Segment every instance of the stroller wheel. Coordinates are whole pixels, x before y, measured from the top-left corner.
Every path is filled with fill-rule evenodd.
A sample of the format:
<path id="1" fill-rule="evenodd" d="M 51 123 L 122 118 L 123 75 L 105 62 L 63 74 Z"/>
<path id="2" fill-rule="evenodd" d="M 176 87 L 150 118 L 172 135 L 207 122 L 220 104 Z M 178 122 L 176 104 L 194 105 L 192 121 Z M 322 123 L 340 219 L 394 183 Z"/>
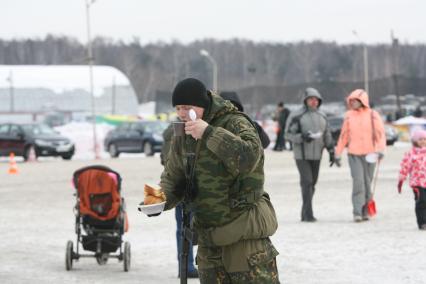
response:
<path id="1" fill-rule="evenodd" d="M 66 250 L 66 255 L 65 259 L 66 269 L 68 271 L 72 269 L 73 257 L 73 243 L 72 241 L 68 241 L 67 243 Z"/>
<path id="2" fill-rule="evenodd" d="M 97 263 L 100 265 L 105 265 L 107 263 L 109 255 L 108 253 L 103 253 L 97 256 L 96 257 Z"/>
<path id="3" fill-rule="evenodd" d="M 129 242 L 125 242 L 124 245 L 124 254 L 123 258 L 124 262 L 124 271 L 127 272 L 130 270 L 131 258 L 131 247 Z"/>

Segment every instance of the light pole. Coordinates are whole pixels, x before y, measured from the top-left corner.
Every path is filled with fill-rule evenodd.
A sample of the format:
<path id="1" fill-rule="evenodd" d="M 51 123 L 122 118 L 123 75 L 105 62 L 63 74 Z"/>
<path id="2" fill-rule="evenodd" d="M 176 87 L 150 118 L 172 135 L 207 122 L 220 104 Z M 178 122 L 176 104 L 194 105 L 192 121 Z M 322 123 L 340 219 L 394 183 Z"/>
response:
<path id="1" fill-rule="evenodd" d="M 90 21 L 90 7 L 96 0 L 86 0 L 86 14 L 87 32 L 88 44 L 87 42 L 88 49 L 88 53 L 89 75 L 90 84 L 91 106 L 92 119 L 93 131 L 93 145 L 94 149 L 95 159 L 100 159 L 99 153 L 99 149 L 97 141 L 96 124 L 95 100 L 94 95 L 93 69 L 93 56 L 91 36 Z"/>
<path id="2" fill-rule="evenodd" d="M 397 120 L 398 119 L 402 116 L 401 111 L 401 103 L 400 99 L 398 82 L 399 64 L 399 42 L 398 38 L 394 37 L 393 31 L 391 31 L 392 48 L 393 62 L 392 61 L 393 67 L 393 72 L 392 76 L 394 84 L 394 90 L 396 97 L 397 116 Z"/>
<path id="3" fill-rule="evenodd" d="M 200 49 L 200 54 L 208 59 L 212 65 L 213 69 L 213 90 L 215 91 L 219 90 L 217 89 L 218 71 L 217 64 L 213 57 L 211 56 L 207 50 L 203 49 L 201 51 Z"/>
<path id="4" fill-rule="evenodd" d="M 13 75 L 12 70 L 10 70 L 9 75 L 9 77 L 5 79 L 9 82 L 10 86 L 9 91 L 10 89 L 10 112 L 13 113 L 14 111 L 14 96 Z"/>
<path id="5" fill-rule="evenodd" d="M 114 115 L 116 111 L 116 85 L 115 76 L 113 76 L 111 92 L 111 97 L 112 107 L 111 114 Z"/>
<path id="6" fill-rule="evenodd" d="M 363 46 L 363 54 L 364 80 L 364 88 L 367 93 L 368 95 L 369 93 L 369 83 L 368 64 L 368 52 L 366 44 L 361 39 L 356 30 L 352 30 L 353 34 L 356 36 Z"/>

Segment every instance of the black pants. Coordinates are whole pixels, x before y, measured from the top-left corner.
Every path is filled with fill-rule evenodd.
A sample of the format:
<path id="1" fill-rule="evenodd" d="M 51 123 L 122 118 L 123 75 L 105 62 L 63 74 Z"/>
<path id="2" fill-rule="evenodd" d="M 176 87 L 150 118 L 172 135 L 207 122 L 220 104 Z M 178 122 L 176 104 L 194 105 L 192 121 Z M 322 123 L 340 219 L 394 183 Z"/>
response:
<path id="1" fill-rule="evenodd" d="M 319 171 L 320 165 L 320 160 L 298 160 L 297 158 L 296 163 L 300 177 L 300 182 L 302 193 L 303 204 L 302 206 L 301 217 L 302 221 L 309 221 L 314 219 L 313 211 L 312 206 L 312 202 L 313 196 L 315 192 L 315 186 L 317 182 L 318 178 Z"/>
<path id="2" fill-rule="evenodd" d="M 278 151 L 285 150 L 285 142 L 284 135 L 285 133 L 283 128 L 280 128 L 277 134 L 277 137 L 275 145 L 273 149 L 274 150 Z"/>
<path id="3" fill-rule="evenodd" d="M 418 227 L 420 228 L 421 226 L 426 224 L 426 188 L 421 187 L 417 187 L 419 195 L 414 190 L 415 200 L 415 210 L 417 221 Z"/>

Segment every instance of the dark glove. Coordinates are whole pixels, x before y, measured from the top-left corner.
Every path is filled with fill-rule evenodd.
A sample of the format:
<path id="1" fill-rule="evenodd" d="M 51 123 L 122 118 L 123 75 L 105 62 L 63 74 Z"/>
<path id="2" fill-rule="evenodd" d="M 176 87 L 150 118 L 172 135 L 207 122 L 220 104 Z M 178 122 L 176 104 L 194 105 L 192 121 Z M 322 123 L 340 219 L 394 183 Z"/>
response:
<path id="1" fill-rule="evenodd" d="M 397 187 L 398 189 L 398 193 L 401 194 L 403 182 L 401 179 L 398 183 Z"/>
<path id="2" fill-rule="evenodd" d="M 311 133 L 307 132 L 304 133 L 303 132 L 301 136 L 303 141 L 308 143 L 314 140 L 313 139 L 311 136 Z"/>
<path id="3" fill-rule="evenodd" d="M 340 157 L 336 157 L 334 151 L 330 151 L 329 154 L 329 160 L 330 164 L 329 164 L 331 168 L 334 164 L 338 167 L 341 167 L 341 161 Z"/>
<path id="4" fill-rule="evenodd" d="M 336 157 L 334 151 L 330 151 L 329 154 L 329 165 L 331 168 L 334 164 L 338 167 L 341 167 L 341 162 L 340 157 Z"/>
<path id="5" fill-rule="evenodd" d="M 336 162 L 335 155 L 334 151 L 329 151 L 329 166 L 332 167 L 335 163 Z"/>
<path id="6" fill-rule="evenodd" d="M 420 193 L 419 188 L 415 187 L 413 187 L 413 191 L 415 195 L 415 199 L 416 201 L 420 199 Z"/>

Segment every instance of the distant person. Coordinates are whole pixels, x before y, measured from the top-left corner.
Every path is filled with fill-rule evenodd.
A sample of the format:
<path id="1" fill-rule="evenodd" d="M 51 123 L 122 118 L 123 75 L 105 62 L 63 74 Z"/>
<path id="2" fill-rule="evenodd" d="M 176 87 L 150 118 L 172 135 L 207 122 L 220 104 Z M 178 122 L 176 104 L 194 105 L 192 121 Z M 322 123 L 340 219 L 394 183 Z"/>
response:
<path id="1" fill-rule="evenodd" d="M 347 148 L 349 164 L 353 183 L 352 190 L 353 218 L 355 222 L 367 221 L 369 218 L 366 205 L 371 198 L 371 185 L 376 164 L 367 162 L 366 155 L 372 153 L 377 153 L 379 161 L 383 158 L 386 145 L 386 139 L 383 121 L 378 112 L 370 108 L 368 95 L 363 89 L 356 89 L 347 97 L 348 110 L 345 115 L 338 142 L 336 148 L 336 156 L 339 161 L 344 148 Z"/>
<path id="2" fill-rule="evenodd" d="M 385 117 L 386 117 L 386 122 L 389 123 L 393 122 L 393 118 L 392 113 L 388 112 Z"/>
<path id="3" fill-rule="evenodd" d="M 178 267 L 178 277 L 180 277 L 181 265 L 182 241 L 183 219 L 182 221 L 183 211 L 182 204 L 178 204 L 175 208 L 176 230 L 177 255 L 178 261 L 179 266 Z M 167 162 L 168 158 L 168 154 L 170 150 L 172 137 L 173 137 L 173 126 L 171 123 L 167 129 L 163 133 L 163 137 L 164 141 L 162 149 L 160 156 L 161 163 L 164 167 Z M 188 257 L 188 272 L 187 274 L 188 278 L 198 278 L 198 271 L 194 265 L 193 246 L 191 242 L 189 246 Z M 192 215 L 190 218 L 192 219 Z"/>
<path id="4" fill-rule="evenodd" d="M 403 183 L 409 175 L 409 184 L 413 190 L 415 201 L 415 210 L 418 227 L 421 230 L 426 230 L 426 175 L 425 177 L 426 169 L 426 130 L 416 130 L 412 136 L 412 142 L 413 146 L 410 151 L 406 152 L 401 162 L 401 168 L 399 172 L 398 192 L 401 193 Z"/>
<path id="5" fill-rule="evenodd" d="M 220 96 L 226 100 L 229 100 L 240 112 L 244 112 L 244 109 L 239 97 L 237 93 L 235 92 L 227 91 L 229 92 L 222 92 L 221 91 Z M 255 121 L 250 119 L 255 126 L 262 144 L 262 146 L 265 150 L 269 145 L 270 141 L 269 137 L 260 125 Z"/>
<path id="6" fill-rule="evenodd" d="M 413 116 L 418 118 L 422 118 L 423 117 L 423 113 L 420 106 L 417 106 L 414 112 L 413 111 Z"/>
<path id="7" fill-rule="evenodd" d="M 286 138 L 293 143 L 293 150 L 295 162 L 299 172 L 303 203 L 301 213 L 301 222 L 313 222 L 317 221 L 314 215 L 312 205 L 313 196 L 315 192 L 315 188 L 318 178 L 323 149 L 326 148 L 329 153 L 330 167 L 335 163 L 334 148 L 334 144 L 329 127 L 328 121 L 326 115 L 319 110 L 322 102 L 322 98 L 319 92 L 313 88 L 307 88 L 304 93 L 303 102 L 302 107 L 298 110 L 291 113 L 288 122 L 286 129 Z"/>
<path id="8" fill-rule="evenodd" d="M 395 120 L 399 120 L 400 118 L 404 117 L 403 111 L 399 109 L 400 110 L 396 110 L 395 113 Z"/>
<path id="9" fill-rule="evenodd" d="M 283 102 L 279 102 L 277 106 L 277 108 L 273 118 L 274 121 L 277 121 L 278 125 L 278 128 L 276 142 L 273 149 L 275 151 L 281 151 L 286 149 L 285 132 L 286 123 L 290 113 L 289 109 L 285 108 Z"/>

